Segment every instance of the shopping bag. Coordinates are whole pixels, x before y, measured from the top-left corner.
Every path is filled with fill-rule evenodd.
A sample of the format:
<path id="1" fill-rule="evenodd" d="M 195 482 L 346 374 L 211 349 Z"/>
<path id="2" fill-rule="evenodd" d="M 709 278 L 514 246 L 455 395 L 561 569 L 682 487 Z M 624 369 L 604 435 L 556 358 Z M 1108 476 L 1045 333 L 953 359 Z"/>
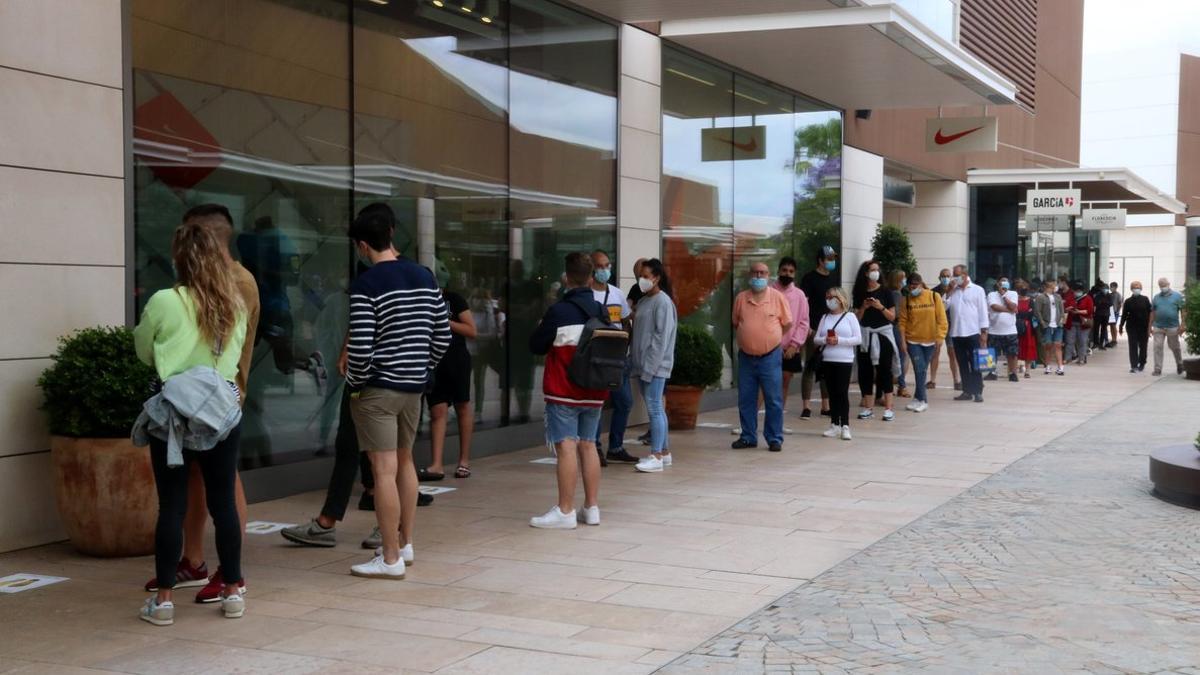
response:
<path id="1" fill-rule="evenodd" d="M 993 348 L 982 348 L 977 350 L 977 364 L 978 370 L 982 373 L 993 373 L 996 369 L 996 350 Z"/>

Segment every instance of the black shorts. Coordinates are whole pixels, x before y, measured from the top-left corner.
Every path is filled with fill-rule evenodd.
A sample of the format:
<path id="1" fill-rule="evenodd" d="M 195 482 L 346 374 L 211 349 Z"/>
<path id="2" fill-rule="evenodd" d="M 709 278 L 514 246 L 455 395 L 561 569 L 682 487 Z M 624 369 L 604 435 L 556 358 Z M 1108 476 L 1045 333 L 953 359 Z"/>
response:
<path id="1" fill-rule="evenodd" d="M 805 353 L 803 349 L 801 349 L 791 358 L 784 358 L 782 361 L 782 368 L 783 372 L 794 373 L 801 373 L 803 370 L 805 359 Z"/>
<path id="2" fill-rule="evenodd" d="M 457 357 L 448 357 L 443 359 L 435 370 L 433 384 L 426 397 L 428 406 L 443 404 L 453 405 L 470 402 L 471 376 L 471 358 L 469 354 L 464 354 Z"/>

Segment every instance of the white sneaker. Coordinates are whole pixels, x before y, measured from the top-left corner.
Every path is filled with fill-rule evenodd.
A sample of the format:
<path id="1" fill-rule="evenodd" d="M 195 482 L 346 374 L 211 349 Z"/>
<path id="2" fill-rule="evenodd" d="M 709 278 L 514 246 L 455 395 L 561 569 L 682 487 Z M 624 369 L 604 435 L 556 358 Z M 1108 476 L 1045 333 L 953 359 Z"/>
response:
<path id="1" fill-rule="evenodd" d="M 822 435 L 828 438 L 836 438 L 840 435 L 841 431 L 841 427 L 835 424 L 831 424 L 831 425 Z"/>
<path id="2" fill-rule="evenodd" d="M 222 594 L 220 597 L 221 601 L 221 608 L 225 618 L 239 618 L 243 616 L 245 611 L 245 603 L 243 597 L 237 593 L 229 595 Z"/>
<path id="3" fill-rule="evenodd" d="M 557 505 L 543 515 L 531 518 L 530 523 L 531 527 L 543 529 L 575 529 L 577 525 L 575 509 L 568 513 L 563 513 Z"/>
<path id="4" fill-rule="evenodd" d="M 649 455 L 638 462 L 635 467 L 637 471 L 646 473 L 659 472 L 663 472 L 664 463 L 661 459 L 657 458 L 652 455 Z"/>
<path id="5" fill-rule="evenodd" d="M 600 512 L 598 506 L 587 507 L 577 510 L 577 522 L 592 526 L 596 526 L 600 525 Z"/>
<path id="6" fill-rule="evenodd" d="M 664 467 L 672 466 L 673 462 L 672 456 L 670 453 L 664 452 L 662 455 L 662 462 Z"/>
<path id="7" fill-rule="evenodd" d="M 919 413 L 927 411 L 929 407 L 928 402 L 920 401 L 912 408 L 912 412 Z"/>
<path id="8" fill-rule="evenodd" d="M 904 407 L 908 411 L 915 411 L 917 407 L 919 407 L 920 402 L 915 400 Z"/>
<path id="9" fill-rule="evenodd" d="M 784 428 L 783 426 L 783 433 L 786 435 L 791 435 L 795 434 L 794 429 L 785 426 Z"/>
<path id="10" fill-rule="evenodd" d="M 405 576 L 405 564 L 403 558 L 398 559 L 394 564 L 388 565 L 382 555 L 377 555 L 370 562 L 351 566 L 351 574 L 358 577 L 397 580 L 403 580 Z"/>
<path id="11" fill-rule="evenodd" d="M 886 422 L 894 421 L 895 416 L 894 411 L 890 409 L 886 409 L 882 416 L 882 420 Z"/>
<path id="12" fill-rule="evenodd" d="M 873 410 L 868 408 L 862 408 L 856 417 L 861 420 L 869 419 L 874 416 Z"/>
<path id="13" fill-rule="evenodd" d="M 841 427 L 840 437 L 842 440 L 849 441 L 852 439 L 850 428 L 848 425 Z"/>
<path id="14" fill-rule="evenodd" d="M 731 429 L 731 434 L 735 436 L 740 436 L 742 431 L 742 427 L 735 427 Z"/>
<path id="15" fill-rule="evenodd" d="M 400 549 L 401 558 L 404 562 L 406 566 L 412 566 L 414 563 L 414 553 L 412 544 L 408 544 Z M 377 547 L 375 550 L 375 556 L 383 556 L 383 551 L 382 547 Z"/>

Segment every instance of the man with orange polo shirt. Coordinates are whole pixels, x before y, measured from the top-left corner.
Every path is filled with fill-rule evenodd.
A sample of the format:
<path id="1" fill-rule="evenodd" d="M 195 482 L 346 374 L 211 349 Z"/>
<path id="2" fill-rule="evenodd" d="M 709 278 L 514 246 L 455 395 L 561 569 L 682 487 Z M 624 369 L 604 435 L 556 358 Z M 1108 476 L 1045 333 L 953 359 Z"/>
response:
<path id="1" fill-rule="evenodd" d="M 782 353 L 781 344 L 784 333 L 791 327 L 793 320 L 787 300 L 781 292 L 768 287 L 770 272 L 767 264 L 755 262 L 749 270 L 749 289 L 741 292 L 735 300 L 732 321 L 738 344 L 738 402 L 741 434 L 731 447 L 736 449 L 757 447 L 757 403 L 760 390 L 765 404 L 764 437 L 771 452 L 781 452 L 783 437 L 782 389 Z"/>

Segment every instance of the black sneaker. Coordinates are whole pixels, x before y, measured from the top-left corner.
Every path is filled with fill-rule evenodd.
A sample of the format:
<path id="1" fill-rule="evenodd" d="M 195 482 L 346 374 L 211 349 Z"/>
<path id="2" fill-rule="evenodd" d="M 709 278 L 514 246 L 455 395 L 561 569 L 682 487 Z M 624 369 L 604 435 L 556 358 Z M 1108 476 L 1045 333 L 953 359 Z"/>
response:
<path id="1" fill-rule="evenodd" d="M 648 432 L 640 436 L 636 439 L 643 445 L 649 446 L 651 442 L 650 434 Z"/>
<path id="2" fill-rule="evenodd" d="M 802 412 L 800 416 L 800 420 L 808 420 L 812 418 L 812 413 L 810 409 L 806 408 Z"/>
<path id="3" fill-rule="evenodd" d="M 782 448 L 781 444 L 775 443 L 769 445 L 768 450 L 771 452 L 781 452 Z"/>
<path id="4" fill-rule="evenodd" d="M 622 447 L 615 450 L 609 450 L 607 453 L 607 460 L 628 463 L 638 463 L 639 459 L 631 455 Z"/>
<path id="5" fill-rule="evenodd" d="M 751 443 L 740 438 L 731 444 L 731 449 L 744 449 L 753 448 L 757 447 L 756 443 Z"/>
<path id="6" fill-rule="evenodd" d="M 434 502 L 434 496 L 423 493 L 418 493 L 417 506 L 428 506 Z"/>
<path id="7" fill-rule="evenodd" d="M 965 392 L 957 396 L 952 400 L 961 401 L 967 401 L 971 400 L 975 397 L 969 393 L 965 393 Z"/>
<path id="8" fill-rule="evenodd" d="M 374 498 L 372 493 L 363 492 L 358 503 L 358 509 L 365 511 L 374 511 L 375 507 Z"/>
<path id="9" fill-rule="evenodd" d="M 994 381 L 998 380 L 997 374 L 993 373 L 989 373 L 988 375 L 983 378 L 987 381 Z"/>
<path id="10" fill-rule="evenodd" d="M 1015 373 L 1010 373 L 1008 378 L 1010 382 L 1018 382 L 1019 378 L 1018 377 Z"/>
<path id="11" fill-rule="evenodd" d="M 829 410 L 822 410 L 821 412 L 820 410 L 820 415 L 826 417 L 831 417 L 831 411 Z"/>

